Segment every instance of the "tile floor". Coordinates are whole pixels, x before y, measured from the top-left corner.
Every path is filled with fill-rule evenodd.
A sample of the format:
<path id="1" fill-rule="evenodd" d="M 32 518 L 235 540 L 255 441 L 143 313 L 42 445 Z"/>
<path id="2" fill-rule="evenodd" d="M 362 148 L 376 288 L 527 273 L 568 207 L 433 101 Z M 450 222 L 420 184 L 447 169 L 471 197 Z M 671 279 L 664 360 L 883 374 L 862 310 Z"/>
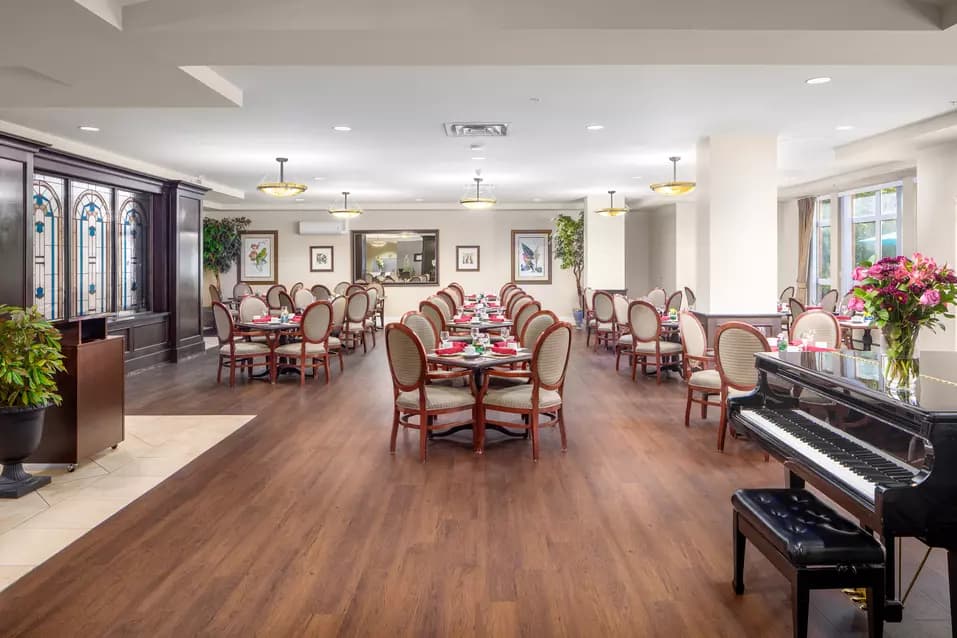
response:
<path id="1" fill-rule="evenodd" d="M 126 440 L 115 450 L 108 449 L 81 463 L 73 473 L 68 473 L 65 466 L 27 465 L 28 472 L 53 476 L 52 484 L 19 499 L 0 500 L 0 591 L 139 497 L 252 419 L 255 415 L 178 415 L 174 416 L 126 416 Z"/>

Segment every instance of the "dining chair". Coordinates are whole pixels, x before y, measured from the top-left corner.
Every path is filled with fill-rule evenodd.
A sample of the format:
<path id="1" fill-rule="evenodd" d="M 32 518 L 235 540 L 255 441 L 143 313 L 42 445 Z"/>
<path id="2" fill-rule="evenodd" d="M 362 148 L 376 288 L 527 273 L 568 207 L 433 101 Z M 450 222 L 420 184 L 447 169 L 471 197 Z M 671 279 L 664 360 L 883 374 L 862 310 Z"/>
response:
<path id="1" fill-rule="evenodd" d="M 285 307 L 289 313 L 295 313 L 297 307 L 289 293 L 284 290 L 281 290 L 277 292 L 278 303 L 281 312 L 281 308 Z"/>
<path id="2" fill-rule="evenodd" d="M 321 301 L 325 301 L 329 300 L 333 295 L 332 291 L 326 286 L 322 284 L 316 284 L 311 287 L 310 290 L 316 300 Z"/>
<path id="3" fill-rule="evenodd" d="M 707 418 L 707 410 L 709 406 L 720 407 L 720 402 L 710 401 L 711 397 L 720 396 L 721 390 L 720 376 L 715 367 L 714 353 L 707 348 L 707 337 L 704 327 L 695 315 L 688 311 L 681 311 L 678 319 L 681 338 L 684 377 L 687 383 L 687 397 L 684 421 L 686 427 L 690 427 L 690 414 L 692 403 L 701 405 L 701 419 Z"/>
<path id="4" fill-rule="evenodd" d="M 615 334 L 619 336 L 630 333 L 628 312 L 629 300 L 623 295 L 615 293 L 612 297 L 615 319 Z"/>
<path id="5" fill-rule="evenodd" d="M 529 372 L 491 369 L 485 374 L 483 385 L 479 392 L 479 403 L 477 412 L 478 450 L 484 449 L 485 430 L 488 424 L 512 428 L 523 428 L 529 430 L 532 443 L 532 458 L 536 463 L 539 458 L 539 428 L 544 427 L 559 427 L 562 453 L 567 450 L 563 405 L 563 390 L 571 344 L 571 325 L 563 322 L 548 326 L 537 339 L 529 368 L 531 382 L 489 389 L 490 380 L 494 378 L 510 378 L 527 376 Z M 520 415 L 523 419 L 519 422 L 496 420 L 488 418 L 489 411 Z"/>
<path id="6" fill-rule="evenodd" d="M 665 307 L 667 296 L 666 290 L 660 287 L 656 287 L 646 295 L 646 299 L 656 308 Z"/>
<path id="7" fill-rule="evenodd" d="M 349 297 L 353 294 L 357 292 L 365 291 L 366 287 L 365 285 L 356 283 L 351 283 L 346 289 L 344 296 Z"/>
<path id="8" fill-rule="evenodd" d="M 459 282 L 453 282 L 449 284 L 448 288 L 453 294 L 456 299 L 457 306 L 460 307 L 465 304 L 465 289 Z"/>
<path id="9" fill-rule="evenodd" d="M 541 310 L 531 315 L 525 323 L 521 331 L 517 336 L 518 341 L 524 348 L 534 349 L 539 337 L 548 327 L 560 322 L 557 316 L 554 312 L 547 310 Z"/>
<path id="10" fill-rule="evenodd" d="M 372 346 L 375 347 L 375 334 L 368 319 L 369 297 L 365 290 L 359 290 L 349 295 L 346 307 L 345 318 L 339 338 L 342 343 L 343 347 L 350 347 L 354 352 L 359 342 L 362 344 L 364 354 L 368 350 L 367 346 L 366 333 L 370 334 L 372 338 Z"/>
<path id="11" fill-rule="evenodd" d="M 375 314 L 377 315 L 381 326 L 384 330 L 384 324 L 385 288 L 380 281 L 374 281 L 370 284 L 370 288 L 374 288 L 377 294 L 376 303 L 374 307 Z"/>
<path id="12" fill-rule="evenodd" d="M 644 375 L 649 365 L 654 365 L 656 369 L 656 383 L 660 384 L 663 367 L 681 362 L 682 344 L 661 339 L 661 318 L 656 308 L 650 301 L 636 300 L 630 303 L 628 311 L 630 334 L 621 336 L 616 347 L 616 372 L 619 368 L 619 363 L 622 353 L 628 356 L 632 374 L 632 379 L 636 380 L 639 364 Z"/>
<path id="13" fill-rule="evenodd" d="M 278 315 L 281 307 L 279 296 L 279 292 L 285 291 L 285 287 L 278 284 L 268 287 L 266 295 L 266 302 L 269 308 L 270 314 Z"/>
<path id="14" fill-rule="evenodd" d="M 605 291 L 596 291 L 593 298 L 595 321 L 595 340 L 594 350 L 597 351 L 599 345 L 603 344 L 609 348 L 617 342 L 617 334 L 615 324 L 615 310 L 613 298 L 611 294 Z"/>
<path id="15" fill-rule="evenodd" d="M 820 305 L 821 309 L 829 313 L 834 313 L 837 309 L 837 305 L 840 294 L 837 289 L 831 289 L 821 297 L 818 305 Z"/>
<path id="16" fill-rule="evenodd" d="M 436 292 L 436 296 L 440 297 L 448 306 L 451 310 L 452 316 L 456 316 L 461 306 L 457 304 L 456 300 L 453 295 L 447 288 Z"/>
<path id="17" fill-rule="evenodd" d="M 523 299 L 521 305 L 517 308 L 515 316 L 513 320 L 512 333 L 518 338 L 522 333 L 527 322 L 533 315 L 541 310 L 541 303 L 530 298 L 527 301 Z"/>
<path id="18" fill-rule="evenodd" d="M 586 287 L 583 292 L 583 319 L 586 331 L 586 349 L 589 345 L 591 334 L 594 330 L 597 323 L 594 314 L 594 310 L 593 299 L 595 291 L 591 287 Z"/>
<path id="19" fill-rule="evenodd" d="M 669 296 L 664 306 L 666 311 L 670 311 L 671 309 L 680 310 L 681 308 L 683 297 L 683 293 L 680 289 Z"/>
<path id="20" fill-rule="evenodd" d="M 255 296 L 247 296 L 242 298 L 239 304 L 239 309 L 238 313 L 240 322 L 247 323 L 251 322 L 256 316 L 265 316 L 269 315 L 269 309 L 265 302 L 260 298 Z"/>
<path id="21" fill-rule="evenodd" d="M 369 306 L 367 316 L 373 332 L 377 332 L 376 313 L 378 305 L 378 290 L 371 285 L 366 289 L 369 299 Z"/>
<path id="22" fill-rule="evenodd" d="M 234 299 L 240 299 L 245 296 L 253 295 L 254 293 L 252 287 L 247 283 L 243 282 L 239 282 L 234 285 L 232 293 Z"/>
<path id="23" fill-rule="evenodd" d="M 448 323 L 443 312 L 437 304 L 430 300 L 425 300 L 419 303 L 419 310 L 435 327 L 437 333 L 444 331 L 449 331 Z M 471 335 L 460 335 L 450 334 L 449 341 L 458 341 L 471 343 Z"/>
<path id="24" fill-rule="evenodd" d="M 217 302 L 222 303 L 223 301 L 219 288 L 214 284 L 210 284 L 208 288 L 211 302 Z"/>
<path id="25" fill-rule="evenodd" d="M 454 310 L 449 304 L 447 300 L 437 295 L 432 295 L 427 299 L 432 303 L 442 312 L 444 329 L 452 330 L 450 325 L 454 317 Z"/>
<path id="26" fill-rule="evenodd" d="M 827 342 L 827 347 L 837 349 L 841 346 L 841 327 L 835 316 L 826 310 L 813 309 L 805 311 L 793 319 L 791 326 L 791 339 L 800 339 L 803 334 L 812 330 L 814 334 L 813 342 Z"/>
<path id="27" fill-rule="evenodd" d="M 306 370 L 311 368 L 314 378 L 318 378 L 319 367 L 324 370 L 326 385 L 330 380 L 329 351 L 328 342 L 332 327 L 332 304 L 327 301 L 315 301 L 306 307 L 301 318 L 299 331 L 293 334 L 299 341 L 277 346 L 274 351 L 274 358 L 282 357 L 297 362 L 300 376 L 300 386 L 305 383 Z M 340 357 L 340 372 L 342 372 L 342 362 Z M 275 365 L 272 373 L 275 375 Z"/>
<path id="28" fill-rule="evenodd" d="M 336 296 L 330 302 L 332 306 L 332 320 L 331 335 L 328 340 L 328 344 L 330 351 L 338 355 L 340 362 L 340 372 L 342 368 L 342 343 L 340 338 L 345 320 L 346 308 L 348 304 L 347 298 L 340 296 Z"/>
<path id="29" fill-rule="evenodd" d="M 779 301 L 784 302 L 795 296 L 795 286 L 788 286 L 783 289 L 779 295 Z"/>
<path id="30" fill-rule="evenodd" d="M 501 300 L 501 308 L 507 310 L 509 305 L 514 298 L 519 295 L 524 294 L 523 290 L 517 286 L 509 288 L 504 295 Z"/>
<path id="31" fill-rule="evenodd" d="M 427 353 L 433 352 L 439 346 L 439 332 L 431 321 L 422 312 L 413 310 L 404 313 L 400 320 L 401 324 L 410 327 L 419 339 Z"/>
<path id="32" fill-rule="evenodd" d="M 758 375 L 754 358 L 755 353 L 771 351 L 768 342 L 764 335 L 751 325 L 743 322 L 728 322 L 719 326 L 714 339 L 715 363 L 721 382 L 720 394 L 721 412 L 717 441 L 717 449 L 723 452 L 728 424 L 728 399 L 745 395 L 752 393 L 757 385 Z"/>
<path id="33" fill-rule="evenodd" d="M 356 279 L 355 279 L 353 283 L 355 285 L 360 285 L 360 286 L 364 287 L 368 286 L 368 282 L 365 278 L 361 277 Z"/>
<path id="34" fill-rule="evenodd" d="M 793 297 L 788 299 L 788 305 L 790 313 L 789 329 L 789 335 L 791 330 L 790 326 L 795 318 L 804 312 L 806 308 L 804 304 L 795 298 Z"/>
<path id="35" fill-rule="evenodd" d="M 515 283 L 511 282 L 506 282 L 500 289 L 498 296 L 500 302 L 504 301 L 504 297 L 507 292 L 511 289 L 517 287 Z"/>
<path id="36" fill-rule="evenodd" d="M 347 290 L 351 284 L 347 281 L 340 281 L 334 286 L 333 290 L 336 294 L 345 296 Z"/>
<path id="37" fill-rule="evenodd" d="M 399 426 L 419 430 L 419 456 L 422 463 L 426 462 L 429 431 L 447 429 L 458 426 L 477 423 L 476 402 L 474 387 L 462 388 L 430 383 L 425 350 L 421 341 L 410 327 L 397 323 L 389 323 L 385 329 L 386 347 L 393 384 L 394 402 L 393 418 L 390 442 L 390 453 L 395 454 Z M 451 422 L 438 423 L 438 417 L 468 411 L 467 418 Z M 446 378 L 462 377 L 472 379 L 472 371 L 464 369 L 447 374 Z M 411 420 L 417 416 L 417 423 Z"/>
<path id="38" fill-rule="evenodd" d="M 300 281 L 293 284 L 292 286 L 288 291 L 289 295 L 294 299 L 297 292 L 304 288 L 304 283 Z"/>
<path id="39" fill-rule="evenodd" d="M 219 344 L 217 379 L 217 384 L 221 383 L 222 369 L 229 368 L 229 386 L 234 387 L 237 369 L 247 371 L 247 377 L 251 377 L 254 366 L 260 364 L 269 368 L 272 375 L 273 359 L 271 348 L 267 343 L 243 340 L 247 336 L 266 336 L 261 332 L 241 332 L 235 328 L 232 316 L 229 310 L 222 302 L 213 301 L 212 307 L 216 332 Z M 257 363 L 258 359 L 262 359 L 261 363 Z"/>
<path id="40" fill-rule="evenodd" d="M 310 290 L 307 290 L 301 287 L 293 296 L 294 307 L 298 310 L 304 309 L 310 305 L 315 301 L 318 301 Z"/>
<path id="41" fill-rule="evenodd" d="M 686 305 L 686 310 L 694 310 L 696 302 L 696 296 L 692 290 L 688 287 L 684 287 L 684 298 Z"/>

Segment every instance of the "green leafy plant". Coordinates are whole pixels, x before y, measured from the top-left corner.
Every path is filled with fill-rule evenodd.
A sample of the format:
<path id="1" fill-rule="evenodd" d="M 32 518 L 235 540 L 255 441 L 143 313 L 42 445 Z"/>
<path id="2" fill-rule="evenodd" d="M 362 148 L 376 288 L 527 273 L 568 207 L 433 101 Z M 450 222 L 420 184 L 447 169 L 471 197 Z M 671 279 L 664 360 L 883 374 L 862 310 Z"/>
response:
<path id="1" fill-rule="evenodd" d="M 252 220 L 245 217 L 241 217 L 217 219 L 205 217 L 203 221 L 203 254 L 204 268 L 215 273 L 216 285 L 220 288 L 220 274 L 228 272 L 239 259 L 242 247 L 240 233 L 248 228 Z"/>
<path id="2" fill-rule="evenodd" d="M 575 279 L 579 308 L 584 308 L 582 281 L 585 259 L 584 230 L 584 213 L 580 212 L 577 219 L 568 215 L 561 214 L 555 219 L 556 231 L 554 238 L 554 247 L 555 257 L 559 260 L 561 269 L 571 269 Z"/>
<path id="3" fill-rule="evenodd" d="M 39 407 L 61 403 L 55 380 L 56 373 L 64 370 L 60 341 L 60 332 L 34 307 L 27 309 L 0 304 L 0 407 Z"/>

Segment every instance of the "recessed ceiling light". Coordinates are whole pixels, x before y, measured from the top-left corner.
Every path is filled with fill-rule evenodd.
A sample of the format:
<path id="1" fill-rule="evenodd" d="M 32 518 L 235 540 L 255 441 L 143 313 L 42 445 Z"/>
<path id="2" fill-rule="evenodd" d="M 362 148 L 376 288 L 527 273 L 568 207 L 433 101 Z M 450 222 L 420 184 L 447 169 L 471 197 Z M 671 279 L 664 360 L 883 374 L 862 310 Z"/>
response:
<path id="1" fill-rule="evenodd" d="M 483 156 L 474 156 L 470 159 L 478 161 L 479 161 L 487 159 Z"/>
<path id="2" fill-rule="evenodd" d="M 325 179 L 326 178 L 319 176 L 317 176 L 313 178 L 315 181 L 321 181 Z"/>
<path id="3" fill-rule="evenodd" d="M 818 85 L 830 83 L 832 81 L 832 77 L 822 76 L 820 77 L 814 77 L 806 80 L 806 84 L 811 85 Z"/>
<path id="4" fill-rule="evenodd" d="M 98 132 L 101 130 L 97 127 L 88 125 L 82 125 L 78 127 L 80 131 L 91 132 Z"/>
<path id="5" fill-rule="evenodd" d="M 837 132 L 838 131 L 849 131 L 854 129 L 854 126 L 850 125 L 840 125 L 836 127 Z"/>
<path id="6" fill-rule="evenodd" d="M 425 199 L 420 197 L 415 199 L 416 202 L 424 202 L 425 200 Z"/>
<path id="7" fill-rule="evenodd" d="M 590 124 L 586 126 L 586 129 L 590 131 L 598 131 L 604 129 L 604 126 L 599 124 Z"/>
<path id="8" fill-rule="evenodd" d="M 305 201 L 305 198 L 296 198 L 295 201 L 300 203 Z"/>
<path id="9" fill-rule="evenodd" d="M 338 132 L 348 132 L 352 130 L 353 129 L 349 126 L 342 125 L 338 125 L 333 127 L 333 131 L 334 130 Z"/>

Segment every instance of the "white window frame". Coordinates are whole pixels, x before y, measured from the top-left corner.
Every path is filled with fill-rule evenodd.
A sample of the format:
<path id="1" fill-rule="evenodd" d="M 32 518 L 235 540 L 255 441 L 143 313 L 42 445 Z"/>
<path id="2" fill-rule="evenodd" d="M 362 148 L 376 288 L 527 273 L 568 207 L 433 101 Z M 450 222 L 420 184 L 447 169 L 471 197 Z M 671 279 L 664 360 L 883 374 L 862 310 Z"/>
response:
<path id="1" fill-rule="evenodd" d="M 828 278 L 818 278 L 818 255 L 820 248 L 818 244 L 819 229 L 825 226 L 831 228 L 831 239 L 832 249 L 837 237 L 835 230 L 837 226 L 835 222 L 839 207 L 837 203 L 839 198 L 835 195 L 824 195 L 817 198 L 815 204 L 814 222 L 810 258 L 808 284 L 808 299 L 820 299 L 819 291 L 822 286 L 833 287 L 834 264 L 832 262 L 830 271 L 832 276 Z M 830 218 L 827 224 L 822 224 L 820 214 L 821 206 L 824 201 L 830 201 Z M 826 258 L 831 259 L 830 254 Z"/>
<path id="2" fill-rule="evenodd" d="M 852 274 L 855 267 L 852 225 L 856 223 L 876 222 L 876 238 L 881 239 L 882 221 L 895 220 L 897 237 L 896 248 L 896 255 L 902 254 L 902 222 L 905 212 L 903 208 L 903 181 L 895 181 L 887 183 L 875 185 L 844 192 L 838 194 L 841 234 L 840 274 L 841 290 L 845 292 L 853 287 Z M 852 212 L 852 198 L 855 194 L 877 191 L 877 200 L 875 208 L 875 214 L 865 217 L 853 218 Z M 897 205 L 896 213 L 892 215 L 883 213 L 882 199 L 886 196 L 882 191 L 889 188 L 896 188 Z M 832 225 L 833 223 L 833 208 L 832 210 Z M 832 229 L 832 242 L 834 241 Z"/>

